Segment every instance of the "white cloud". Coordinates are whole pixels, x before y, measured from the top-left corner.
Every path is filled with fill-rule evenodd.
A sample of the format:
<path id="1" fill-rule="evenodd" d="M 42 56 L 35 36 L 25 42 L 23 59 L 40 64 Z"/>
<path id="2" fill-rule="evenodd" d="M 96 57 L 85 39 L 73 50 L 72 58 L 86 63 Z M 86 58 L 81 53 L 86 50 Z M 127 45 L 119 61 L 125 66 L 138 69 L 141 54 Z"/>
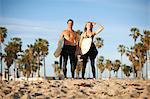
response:
<path id="1" fill-rule="evenodd" d="M 0 17 L 1 21 L 2 20 L 1 24 L 3 25 L 7 25 L 15 27 L 20 27 L 18 28 L 25 30 L 23 29 L 28 28 L 36 30 L 40 30 L 41 29 L 47 31 L 55 31 L 55 28 L 51 26 L 50 27 L 50 22 L 41 21 L 29 20 L 24 19 L 12 18 Z"/>
<path id="2" fill-rule="evenodd" d="M 11 36 L 15 36 L 23 38 L 34 38 L 41 37 L 45 38 L 46 36 L 46 39 L 49 35 L 49 38 L 56 38 L 58 37 L 58 33 L 60 33 L 62 29 L 62 25 L 58 25 L 58 22 L 50 22 L 30 20 L 20 19 L 12 18 L 8 18 L 0 17 L 1 20 L 2 18 L 1 25 L 7 27 L 8 31 L 11 31 Z M 14 34 L 12 33 L 15 32 Z"/>

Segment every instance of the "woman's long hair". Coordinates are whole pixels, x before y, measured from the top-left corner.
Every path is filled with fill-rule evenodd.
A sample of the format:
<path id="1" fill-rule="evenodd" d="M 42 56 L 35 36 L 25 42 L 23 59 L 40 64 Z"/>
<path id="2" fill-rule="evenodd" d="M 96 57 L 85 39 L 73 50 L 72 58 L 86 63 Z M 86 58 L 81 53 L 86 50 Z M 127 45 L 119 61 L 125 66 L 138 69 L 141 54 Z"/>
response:
<path id="1" fill-rule="evenodd" d="M 87 22 L 84 28 L 84 32 L 88 31 L 87 30 L 87 26 L 86 28 L 87 23 L 90 23 L 91 25 L 91 29 L 90 29 L 92 33 L 92 31 L 93 27 L 92 22 Z"/>

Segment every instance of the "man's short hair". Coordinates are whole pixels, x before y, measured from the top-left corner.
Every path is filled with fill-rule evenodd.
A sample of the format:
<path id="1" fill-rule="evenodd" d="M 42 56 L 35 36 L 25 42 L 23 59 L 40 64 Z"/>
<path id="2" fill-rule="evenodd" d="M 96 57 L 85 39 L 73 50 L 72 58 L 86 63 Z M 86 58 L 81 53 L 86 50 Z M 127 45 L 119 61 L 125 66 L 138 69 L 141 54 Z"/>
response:
<path id="1" fill-rule="evenodd" d="M 68 23 L 70 20 L 73 24 L 73 21 L 74 20 L 70 19 L 66 22 Z"/>

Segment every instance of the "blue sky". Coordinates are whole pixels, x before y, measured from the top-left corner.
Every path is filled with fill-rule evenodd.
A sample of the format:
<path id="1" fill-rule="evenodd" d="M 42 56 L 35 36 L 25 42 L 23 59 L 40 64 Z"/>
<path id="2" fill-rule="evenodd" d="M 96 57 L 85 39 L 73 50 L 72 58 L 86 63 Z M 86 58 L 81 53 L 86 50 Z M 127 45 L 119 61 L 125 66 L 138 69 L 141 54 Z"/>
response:
<path id="1" fill-rule="evenodd" d="M 98 35 L 104 39 L 104 45 L 99 51 L 99 55 L 103 55 L 106 59 L 108 58 L 112 60 L 119 59 L 120 55 L 117 50 L 117 46 L 120 44 L 123 44 L 127 46 L 131 46 L 133 44 L 133 40 L 129 36 L 131 27 L 138 27 L 142 33 L 143 29 L 150 29 L 150 0 L 0 0 L 0 25 L 5 26 L 8 30 L 8 37 L 5 43 L 11 38 L 16 36 L 22 38 L 24 50 L 27 46 L 27 44 L 32 44 L 35 40 L 40 37 L 48 40 L 50 44 L 49 49 L 49 54 L 46 59 L 47 70 L 46 72 L 48 76 L 53 76 L 53 68 L 51 65 L 53 61 L 59 59 L 54 58 L 53 53 L 56 48 L 56 44 L 60 34 L 66 27 L 66 21 L 70 18 L 74 20 L 74 31 L 79 29 L 83 31 L 84 24 L 88 21 L 93 21 L 101 24 L 106 28 Z M 129 65 L 131 64 L 125 56 L 123 58 L 123 62 Z M 70 68 L 68 70 L 68 74 L 70 77 Z M 69 68 L 69 64 L 68 67 Z"/>

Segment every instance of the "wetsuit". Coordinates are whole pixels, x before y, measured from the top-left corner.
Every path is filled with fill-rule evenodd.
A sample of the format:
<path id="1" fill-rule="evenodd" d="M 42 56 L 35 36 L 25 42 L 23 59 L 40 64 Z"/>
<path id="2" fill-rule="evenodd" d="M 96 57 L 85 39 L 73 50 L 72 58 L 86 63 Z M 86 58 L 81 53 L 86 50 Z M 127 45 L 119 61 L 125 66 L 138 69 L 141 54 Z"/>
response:
<path id="1" fill-rule="evenodd" d="M 66 79 L 67 75 L 67 68 L 66 65 L 67 67 L 68 55 L 70 59 L 71 69 L 72 78 L 74 78 L 75 66 L 75 56 L 76 46 L 69 45 L 65 45 L 65 43 L 62 49 L 62 53 L 61 53 L 63 60 L 63 72 Z M 65 40 L 65 39 L 64 38 L 64 40 Z"/>
<path id="2" fill-rule="evenodd" d="M 86 54 L 82 55 L 83 61 L 82 75 L 82 78 L 84 78 L 85 71 L 88 58 L 90 59 L 92 70 L 93 75 L 94 79 L 96 75 L 95 74 L 95 59 L 98 53 L 98 52 L 95 45 L 93 41 L 94 36 L 92 36 L 92 42 L 91 46 L 89 50 Z"/>

